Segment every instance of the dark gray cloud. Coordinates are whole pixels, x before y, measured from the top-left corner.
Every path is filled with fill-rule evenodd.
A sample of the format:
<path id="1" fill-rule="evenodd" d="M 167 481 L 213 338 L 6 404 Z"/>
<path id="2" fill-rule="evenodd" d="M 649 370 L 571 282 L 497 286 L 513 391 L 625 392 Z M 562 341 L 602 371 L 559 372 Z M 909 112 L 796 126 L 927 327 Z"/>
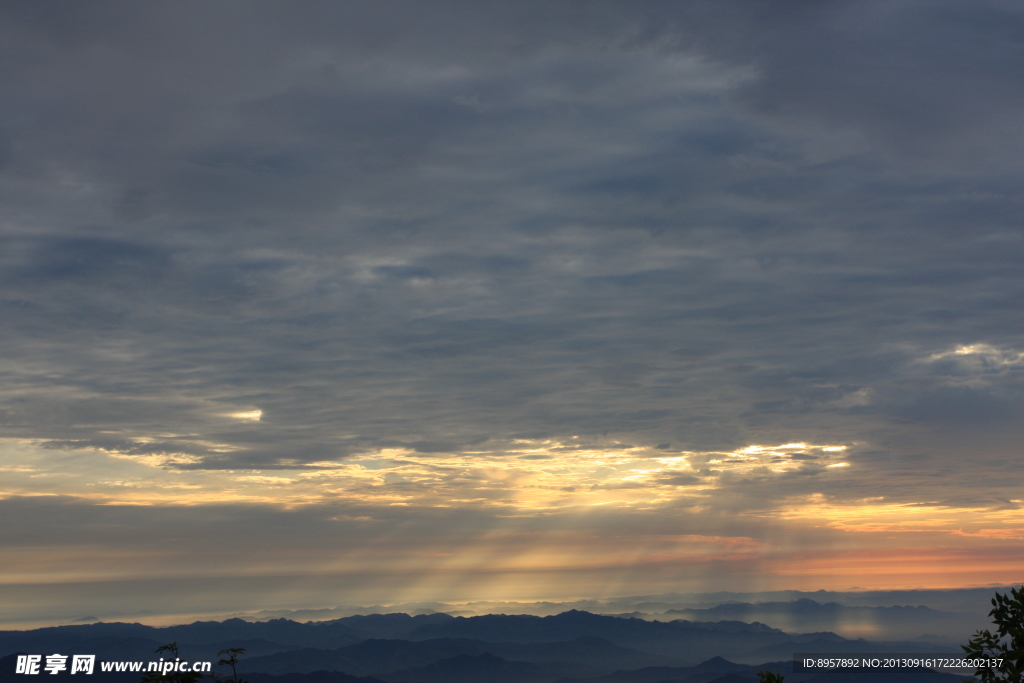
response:
<path id="1" fill-rule="evenodd" d="M 843 396 L 872 389 L 876 406 L 891 390 L 897 417 L 917 419 L 943 411 L 1013 413 L 991 390 L 953 387 L 921 397 L 898 377 L 923 356 L 971 342 L 1012 349 L 1021 330 L 1009 311 L 1020 292 L 1019 175 L 968 134 L 995 134 L 992 119 L 1014 110 L 1020 89 L 1013 26 L 1023 18 L 1010 4 L 827 3 L 779 8 L 751 1 L 644 10 L 615 3 L 517 11 L 486 4 L 395 16 L 363 5 L 313 5 L 295 13 L 259 3 L 143 10 L 111 3 L 64 14 L 14 2 L 8 11 L 8 154 L 5 283 L 11 369 L 7 415 L 21 415 L 18 436 L 61 438 L 41 426 L 57 411 L 91 414 L 61 422 L 71 431 L 152 429 L 153 421 L 119 403 L 142 400 L 164 415 L 162 428 L 244 444 L 247 432 L 209 425 L 198 404 L 255 405 L 264 411 L 256 439 L 302 460 L 346 453 L 346 443 L 445 441 L 451 448 L 492 436 L 640 432 L 645 440 L 724 446 L 755 439 L 768 419 L 781 431 L 804 429 L 808 420 L 850 439 L 873 410 Z M 974 157 L 970 167 L 930 169 L 906 150 Z M 814 118 L 805 131 L 791 126 L 789 116 Z"/>

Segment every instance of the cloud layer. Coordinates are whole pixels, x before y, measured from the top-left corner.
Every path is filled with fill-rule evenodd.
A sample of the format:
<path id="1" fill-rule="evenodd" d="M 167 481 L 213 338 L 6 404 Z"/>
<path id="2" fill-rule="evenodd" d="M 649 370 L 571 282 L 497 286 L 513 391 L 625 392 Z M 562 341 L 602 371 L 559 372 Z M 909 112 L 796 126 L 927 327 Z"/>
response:
<path id="1" fill-rule="evenodd" d="M 84 543 L 125 552 L 114 573 L 101 553 L 83 564 L 98 577 L 150 576 L 155 551 L 100 535 L 90 515 L 145 515 L 139 530 L 170 524 L 188 535 L 229 508 L 232 534 L 253 540 L 278 523 L 311 548 L 325 540 L 302 530 L 298 509 L 320 510 L 346 530 L 335 546 L 390 564 L 411 539 L 396 531 L 388 552 L 371 553 L 359 525 L 383 519 L 389 529 L 417 528 L 423 553 L 454 552 L 479 572 L 516 546 L 457 531 L 464 522 L 484 534 L 523 519 L 519 535 L 552 554 L 556 529 L 670 528 L 677 538 L 711 537 L 715 557 L 760 562 L 778 587 L 812 587 L 859 565 L 824 559 L 842 547 L 875 558 L 898 530 L 916 533 L 935 558 L 1020 547 L 1020 448 L 1024 410 L 1024 237 L 1021 232 L 1021 9 L 1014 3 L 835 2 L 778 4 L 751 0 L 673 5 L 452 3 L 405 7 L 352 3 L 92 4 L 57 13 L 31 2 L 3 7 L 5 112 L 0 116 L 0 430 L 4 501 L 25 524 L 50 520 L 33 542 L 8 538 L 10 552 L 46 543 L 60 564 L 59 523 L 78 530 Z M 814 540 L 822 571 L 786 586 L 786 535 Z M 76 577 L 28 558 L 1 581 Z M 599 553 L 584 542 L 554 564 L 581 570 Z M 658 574 L 637 569 L 630 578 L 590 582 L 596 595 Z M 163 567 L 219 569 L 217 559 L 184 554 Z M 650 555 L 622 534 L 611 544 L 641 567 Z M 979 570 L 950 582 L 1016 581 Z M 306 553 L 267 539 L 267 556 Z M 509 569 L 542 570 L 547 561 L 533 557 Z M 494 550 L 471 552 L 466 538 Z"/>

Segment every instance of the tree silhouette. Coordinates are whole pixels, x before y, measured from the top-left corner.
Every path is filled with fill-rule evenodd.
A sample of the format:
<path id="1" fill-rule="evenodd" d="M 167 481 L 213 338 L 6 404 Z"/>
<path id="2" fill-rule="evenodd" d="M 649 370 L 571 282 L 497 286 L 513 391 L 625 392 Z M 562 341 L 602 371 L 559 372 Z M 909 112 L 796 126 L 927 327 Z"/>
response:
<path id="1" fill-rule="evenodd" d="M 248 683 L 238 678 L 236 667 L 238 661 L 238 656 L 245 652 L 245 648 L 229 648 L 218 652 L 218 656 L 222 656 L 217 665 L 222 666 L 228 665 L 232 667 L 232 677 L 229 683 Z M 222 657 L 226 654 L 228 657 Z"/>
<path id="2" fill-rule="evenodd" d="M 989 613 L 996 627 L 995 634 L 986 629 L 978 631 L 968 644 L 961 646 L 969 659 L 1002 659 L 1002 666 L 998 668 L 990 667 L 979 667 L 974 674 L 984 683 L 1022 683 L 1024 679 L 1024 584 L 1019 588 L 1014 588 L 1006 595 L 997 593 L 991 602 L 994 607 Z"/>

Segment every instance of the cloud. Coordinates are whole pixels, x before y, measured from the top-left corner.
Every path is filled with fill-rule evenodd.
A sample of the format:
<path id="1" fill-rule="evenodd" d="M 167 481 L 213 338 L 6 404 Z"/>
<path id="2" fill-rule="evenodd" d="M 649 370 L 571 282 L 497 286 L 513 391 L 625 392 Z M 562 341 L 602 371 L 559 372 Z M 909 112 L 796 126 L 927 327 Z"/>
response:
<path id="1" fill-rule="evenodd" d="M 1019 488 L 1021 296 L 1019 54 L 1014 31 L 1023 15 L 1012 3 L 835 2 L 786 6 L 751 0 L 652 6 L 607 1 L 578 5 L 479 3 L 407 8 L 400 17 L 377 5 L 247 3 L 242 10 L 194 2 L 159 8 L 100 2 L 57 15 L 25 2 L 5 4 L 0 28 L 11 66 L 0 75 L 10 105 L 0 119 L 0 423 L 7 496 L 77 496 L 94 504 L 308 506 L 361 504 L 360 517 L 399 506 L 485 512 L 486 522 L 597 506 L 623 516 L 642 508 L 695 519 L 688 533 L 759 538 L 767 529 L 742 530 L 744 515 L 769 516 L 808 495 L 845 509 L 876 495 L 893 504 L 1005 505 Z"/>

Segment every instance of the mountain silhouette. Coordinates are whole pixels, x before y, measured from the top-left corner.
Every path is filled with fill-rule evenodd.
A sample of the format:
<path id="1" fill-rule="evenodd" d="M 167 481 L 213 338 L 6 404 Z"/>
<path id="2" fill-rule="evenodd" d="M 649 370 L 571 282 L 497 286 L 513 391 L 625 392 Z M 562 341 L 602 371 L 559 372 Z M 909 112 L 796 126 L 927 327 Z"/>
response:
<path id="1" fill-rule="evenodd" d="M 554 678 L 550 667 L 522 662 L 512 662 L 488 653 L 477 655 L 459 655 L 424 666 L 401 670 L 384 678 L 389 683 L 533 683 Z"/>
<path id="2" fill-rule="evenodd" d="M 634 670 L 621 670 L 602 676 L 583 679 L 562 678 L 556 683 L 661 683 L 668 680 L 685 680 L 692 683 L 703 683 L 728 673 L 738 672 L 753 675 L 751 666 L 734 663 L 720 657 L 715 657 L 693 666 L 677 667 L 645 667 Z"/>
<path id="3" fill-rule="evenodd" d="M 437 613 L 411 616 L 404 613 L 389 613 L 385 614 L 355 615 L 321 623 L 337 624 L 365 638 L 375 638 L 388 639 L 403 638 L 422 626 L 445 623 L 455 618 L 447 614 Z"/>
<path id="4" fill-rule="evenodd" d="M 380 679 L 369 677 L 359 677 L 335 671 L 317 671 L 308 673 L 295 673 L 278 676 L 276 675 L 255 673 L 245 676 L 249 683 L 386 683 Z"/>
<path id="5" fill-rule="evenodd" d="M 663 655 L 686 661 L 698 661 L 711 653 L 734 657 L 759 648 L 790 641 L 798 642 L 813 639 L 787 633 L 758 623 L 748 624 L 740 622 L 697 623 L 680 620 L 665 622 L 607 616 L 573 610 L 552 616 L 542 617 L 526 615 L 487 615 L 471 617 L 458 617 L 442 623 L 420 626 L 408 638 L 415 640 L 444 637 L 473 638 L 490 642 L 546 642 L 563 641 L 581 637 L 600 637 L 621 646 L 647 653 Z M 831 634 L 838 642 L 844 639 Z"/>
<path id="6" fill-rule="evenodd" d="M 462 618 L 438 614 L 411 616 L 404 614 L 361 615 L 324 622 L 301 623 L 282 618 L 257 623 L 236 619 L 162 627 L 120 623 L 87 624 L 0 633 L 0 681 L 13 681 L 15 652 L 96 654 L 99 661 L 154 661 L 156 647 L 176 641 L 184 660 L 217 662 L 219 651 L 231 647 L 245 648 L 237 669 L 251 683 L 346 683 L 372 678 L 387 683 L 442 683 L 468 681 L 503 683 L 624 683 L 707 683 L 729 676 L 754 680 L 757 662 L 789 677 L 795 652 L 921 652 L 923 644 L 849 640 L 830 632 L 792 634 L 757 623 L 736 622 L 649 621 L 574 610 L 546 617 L 496 614 Z M 833 671 L 799 675 L 793 679 L 821 683 L 847 683 L 870 680 L 874 683 L 955 683 L 960 677 L 927 671 L 895 671 L 847 672 Z M 92 683 L 138 683 L 139 674 L 103 674 L 97 669 Z"/>
<path id="7" fill-rule="evenodd" d="M 672 658 L 648 654 L 619 646 L 605 639 L 594 637 L 581 637 L 573 640 L 549 643 L 491 643 L 467 638 L 444 638 L 420 641 L 369 639 L 360 643 L 333 650 L 323 650 L 308 648 L 278 653 L 260 657 L 247 657 L 239 665 L 239 672 L 260 671 L 268 673 L 310 672 L 318 669 L 344 671 L 351 674 L 378 676 L 405 668 L 420 666 L 458 655 L 477 655 L 488 653 L 510 660 L 559 665 L 569 664 L 585 668 L 579 673 L 591 673 L 661 663 L 683 664 Z"/>

